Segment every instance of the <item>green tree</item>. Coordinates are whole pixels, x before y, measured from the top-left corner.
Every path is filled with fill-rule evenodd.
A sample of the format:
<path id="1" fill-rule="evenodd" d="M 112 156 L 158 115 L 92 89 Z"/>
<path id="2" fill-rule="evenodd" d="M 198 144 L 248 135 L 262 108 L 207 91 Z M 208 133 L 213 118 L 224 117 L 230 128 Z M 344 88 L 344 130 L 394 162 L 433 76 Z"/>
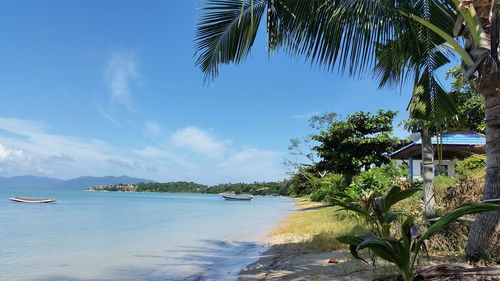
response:
<path id="1" fill-rule="evenodd" d="M 372 70 L 380 63 L 378 70 L 382 84 L 400 83 L 411 80 L 414 86 L 413 97 L 419 97 L 421 104 L 429 104 L 427 117 L 437 119 L 450 108 L 437 78 L 435 69 L 447 63 L 449 55 L 458 55 L 463 61 L 465 78 L 476 80 L 478 93 L 483 97 L 485 106 L 486 124 L 488 166 L 484 191 L 484 199 L 498 199 L 500 195 L 500 160 L 500 142 L 495 141 L 500 134 L 500 66 L 498 53 L 500 22 L 500 0 L 396 0 L 390 1 L 366 0 L 206 0 L 198 26 L 196 45 L 198 57 L 197 63 L 205 74 L 205 78 L 209 80 L 217 76 L 220 63 L 239 63 L 247 57 L 254 42 L 262 17 L 266 16 L 269 53 L 280 47 L 291 54 L 302 55 L 313 63 L 323 65 L 329 70 L 335 69 L 355 75 Z M 479 214 L 472 228 L 467 249 L 468 257 L 475 259 L 491 252 L 500 258 L 500 237 L 497 230 L 500 218 L 496 212 Z M 456 37 L 464 38 L 465 47 L 460 44 Z M 414 108 L 418 108 L 420 103 L 414 102 Z"/>
<path id="2" fill-rule="evenodd" d="M 349 180 L 363 170 L 368 170 L 372 165 L 379 166 L 390 163 L 390 159 L 385 155 L 396 149 L 402 145 L 402 141 L 398 138 L 392 135 L 393 126 L 392 125 L 393 120 L 397 113 L 392 111 L 386 111 L 380 110 L 376 114 L 372 114 L 365 112 L 358 112 L 348 116 L 345 120 L 332 122 L 328 128 L 316 135 L 311 136 L 313 140 L 320 143 L 313 148 L 321 159 L 316 165 L 318 170 L 331 172 L 344 175 Z"/>
<path id="3" fill-rule="evenodd" d="M 457 111 L 456 122 L 450 122 L 447 129 L 449 131 L 467 131 L 481 133 L 485 133 L 485 115 L 484 104 L 481 96 L 477 93 L 477 89 L 475 81 L 467 80 L 459 67 L 454 67 L 447 72 L 447 79 L 452 79 L 452 88 L 449 94 L 451 98 L 457 106 Z"/>

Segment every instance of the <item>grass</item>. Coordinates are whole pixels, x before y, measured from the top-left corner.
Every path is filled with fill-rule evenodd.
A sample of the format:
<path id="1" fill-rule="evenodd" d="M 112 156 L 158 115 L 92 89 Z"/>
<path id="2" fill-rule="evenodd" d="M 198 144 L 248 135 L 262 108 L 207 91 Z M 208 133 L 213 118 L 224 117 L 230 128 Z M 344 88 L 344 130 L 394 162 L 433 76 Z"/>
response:
<path id="1" fill-rule="evenodd" d="M 284 219 L 274 231 L 270 234 L 271 240 L 274 244 L 292 244 L 298 251 L 305 252 L 321 252 L 332 251 L 342 249 L 347 249 L 346 245 L 341 244 L 334 238 L 347 233 L 357 224 L 352 217 L 347 217 L 344 212 L 337 212 L 339 207 L 330 206 L 319 203 L 312 202 L 307 199 L 301 199 L 297 204 L 299 211 L 291 214 Z"/>

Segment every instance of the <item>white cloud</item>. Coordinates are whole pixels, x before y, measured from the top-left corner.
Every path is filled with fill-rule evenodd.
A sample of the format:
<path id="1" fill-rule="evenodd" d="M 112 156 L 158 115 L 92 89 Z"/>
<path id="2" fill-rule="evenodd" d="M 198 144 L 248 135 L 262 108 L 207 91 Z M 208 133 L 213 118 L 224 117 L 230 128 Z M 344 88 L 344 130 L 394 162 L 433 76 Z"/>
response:
<path id="1" fill-rule="evenodd" d="M 191 126 L 177 130 L 162 143 L 145 144 L 141 147 L 118 147 L 98 139 L 77 137 L 52 133 L 51 128 L 39 122 L 17 119 L 0 117 L 0 176 L 32 174 L 52 176 L 60 178 L 70 178 L 84 175 L 97 176 L 125 174 L 160 181 L 188 180 L 212 184 L 224 182 L 273 180 L 282 179 L 285 174 L 281 162 L 281 154 L 273 151 L 249 147 L 241 148 L 228 141 L 219 139 L 203 129 Z"/>
<path id="2" fill-rule="evenodd" d="M 110 89 L 111 100 L 114 102 L 119 103 L 125 106 L 129 109 L 131 109 L 131 84 L 137 79 L 138 75 L 135 57 L 133 54 L 125 52 L 113 52 L 108 62 L 105 75 Z"/>
<path id="3" fill-rule="evenodd" d="M 179 147 L 188 149 L 192 151 L 201 155 L 212 157 L 217 157 L 222 156 L 225 150 L 225 145 L 228 144 L 228 141 L 222 141 L 217 139 L 213 136 L 207 132 L 197 127 L 190 126 L 182 129 L 178 130 L 171 136 L 171 140 L 174 145 Z"/>
<path id="4" fill-rule="evenodd" d="M 135 112 L 133 104 L 133 86 L 137 83 L 139 76 L 136 59 L 133 53 L 125 51 L 113 51 L 110 55 L 105 67 L 104 76 L 105 83 L 106 83 L 109 90 L 106 97 L 109 98 L 109 103 L 104 105 L 96 105 L 97 110 L 102 116 L 113 124 L 118 127 L 122 127 L 121 123 L 118 117 L 124 108 L 128 113 Z"/>

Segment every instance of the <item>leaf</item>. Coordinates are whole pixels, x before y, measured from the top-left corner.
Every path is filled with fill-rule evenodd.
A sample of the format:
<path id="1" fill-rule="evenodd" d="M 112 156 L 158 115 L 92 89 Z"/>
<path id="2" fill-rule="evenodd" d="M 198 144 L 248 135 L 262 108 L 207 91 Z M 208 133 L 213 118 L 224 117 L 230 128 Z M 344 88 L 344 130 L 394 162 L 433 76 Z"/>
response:
<path id="1" fill-rule="evenodd" d="M 361 257 L 359 255 L 357 250 L 357 246 L 353 245 L 350 245 L 349 248 L 350 252 L 353 257 L 362 261 L 366 263 L 367 265 L 368 263 L 368 261 L 367 261 Z"/>
<path id="2" fill-rule="evenodd" d="M 459 207 L 442 217 L 431 226 L 417 241 L 417 246 L 421 244 L 421 243 L 446 227 L 450 224 L 454 222 L 463 215 L 483 212 L 492 211 L 500 211 L 500 205 L 496 204 L 482 203 L 478 203 L 476 204 L 466 204 Z"/>
<path id="3" fill-rule="evenodd" d="M 425 26 L 434 32 L 446 41 L 457 53 L 463 60 L 466 65 L 470 66 L 474 65 L 474 62 L 466 50 L 461 47 L 455 39 L 437 26 L 426 20 L 418 16 L 413 14 L 406 11 L 400 10 L 401 14 L 408 17 Z"/>
<path id="4" fill-rule="evenodd" d="M 362 242 L 363 242 L 363 238 L 357 236 L 351 235 L 343 235 L 345 236 L 340 236 L 335 239 L 340 242 L 340 243 L 357 246 Z"/>
<path id="5" fill-rule="evenodd" d="M 395 186 L 388 191 L 384 198 L 384 206 L 386 210 L 388 210 L 395 204 L 414 195 L 415 193 L 422 190 L 423 189 L 415 188 L 404 190 L 402 191 L 399 186 Z"/>
<path id="6" fill-rule="evenodd" d="M 256 37 L 260 21 L 265 9 L 267 2 L 266 0 L 206 0 L 205 5 L 201 8 L 204 12 L 199 20 L 196 35 L 196 51 L 195 55 L 199 55 L 195 64 L 201 68 L 205 76 L 205 81 L 211 80 L 218 75 L 218 67 L 220 64 L 235 63 L 239 63 L 248 55 Z"/>
<path id="7" fill-rule="evenodd" d="M 345 203 L 337 201 L 336 201 L 332 204 L 334 205 L 342 207 L 341 211 L 342 210 L 348 211 L 352 211 L 370 220 L 372 219 L 372 218 L 369 212 L 358 206 L 353 204 Z"/>
<path id="8" fill-rule="evenodd" d="M 363 240 L 357 247 L 358 251 L 365 248 L 369 248 L 371 250 L 378 256 L 383 259 L 398 265 L 399 254 L 395 250 L 391 244 L 392 243 L 387 240 L 391 238 L 385 238 L 371 237 Z M 392 242 L 400 243 L 396 241 L 392 241 Z"/>
<path id="9" fill-rule="evenodd" d="M 418 230 L 415 225 L 414 222 L 414 217 L 409 216 L 403 223 L 401 227 L 403 240 L 407 245 L 407 247 L 411 247 L 412 240 L 414 240 L 418 235 Z"/>

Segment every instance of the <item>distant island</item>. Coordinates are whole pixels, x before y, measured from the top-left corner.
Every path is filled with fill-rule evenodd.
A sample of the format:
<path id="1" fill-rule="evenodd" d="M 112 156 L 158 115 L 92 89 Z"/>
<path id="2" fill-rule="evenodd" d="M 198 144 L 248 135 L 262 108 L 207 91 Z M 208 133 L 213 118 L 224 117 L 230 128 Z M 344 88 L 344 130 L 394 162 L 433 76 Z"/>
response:
<path id="1" fill-rule="evenodd" d="M 142 182 L 146 183 L 153 182 L 147 179 L 124 176 L 104 176 L 100 177 L 84 176 L 71 179 L 60 179 L 47 177 L 28 175 L 23 175 L 25 176 L 0 177 L 0 188 L 8 187 L 9 188 L 28 188 L 51 189 L 55 188 L 74 189 L 80 190 L 90 186 L 105 185 L 109 185 L 121 183 L 126 184 L 134 184 Z"/>
<path id="2" fill-rule="evenodd" d="M 191 182 L 178 181 L 178 182 L 157 183 L 156 182 L 129 184 L 121 184 L 99 185 L 87 188 L 87 191 L 104 192 L 155 192 L 188 193 L 216 194 L 225 193 L 263 195 L 280 195 L 285 196 L 289 195 L 289 181 L 271 182 L 237 183 L 229 183 L 210 186 Z"/>

